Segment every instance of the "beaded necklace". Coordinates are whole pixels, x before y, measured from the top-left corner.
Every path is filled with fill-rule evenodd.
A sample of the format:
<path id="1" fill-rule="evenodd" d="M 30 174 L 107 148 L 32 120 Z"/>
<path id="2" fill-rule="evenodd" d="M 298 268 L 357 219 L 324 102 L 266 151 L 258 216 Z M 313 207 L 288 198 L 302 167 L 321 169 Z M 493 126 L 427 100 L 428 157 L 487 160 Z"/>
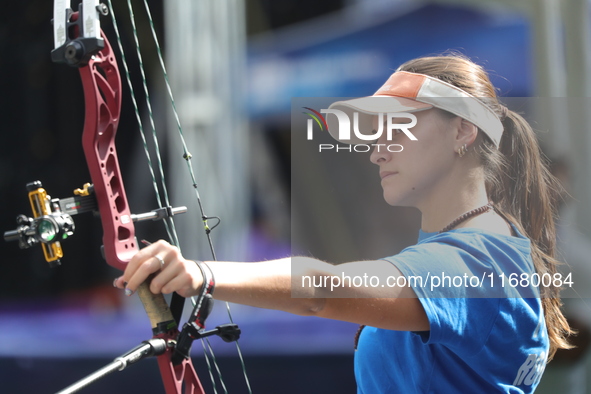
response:
<path id="1" fill-rule="evenodd" d="M 451 230 L 457 226 L 470 218 L 474 217 L 489 211 L 493 209 L 493 204 L 494 203 L 490 202 L 485 205 L 472 210 L 465 213 L 461 215 L 446 226 L 441 230 L 437 234 L 442 233 Z"/>

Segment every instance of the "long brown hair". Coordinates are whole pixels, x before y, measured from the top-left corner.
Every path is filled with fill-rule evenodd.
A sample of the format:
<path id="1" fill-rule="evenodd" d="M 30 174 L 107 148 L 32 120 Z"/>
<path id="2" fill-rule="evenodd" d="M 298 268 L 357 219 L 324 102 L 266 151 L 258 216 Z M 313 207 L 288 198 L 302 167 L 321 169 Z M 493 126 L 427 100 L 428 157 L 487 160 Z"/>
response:
<path id="1" fill-rule="evenodd" d="M 459 54 L 443 56 L 417 58 L 401 65 L 397 71 L 405 71 L 429 75 L 458 87 L 483 101 L 498 114 L 504 125 L 504 132 L 498 150 L 484 133 L 479 131 L 479 143 L 474 145 L 484 167 L 486 189 L 490 201 L 494 203 L 496 211 L 507 220 L 516 225 L 519 230 L 532 241 L 532 258 L 537 272 L 555 274 L 559 263 L 555 258 L 556 239 L 555 222 L 560 187 L 558 182 L 548 169 L 533 130 L 523 117 L 503 106 L 498 100 L 495 90 L 485 69 Z M 542 287 L 540 292 L 550 344 L 548 360 L 552 359 L 557 349 L 572 348 L 566 337 L 573 333 L 561 311 L 560 287 Z"/>

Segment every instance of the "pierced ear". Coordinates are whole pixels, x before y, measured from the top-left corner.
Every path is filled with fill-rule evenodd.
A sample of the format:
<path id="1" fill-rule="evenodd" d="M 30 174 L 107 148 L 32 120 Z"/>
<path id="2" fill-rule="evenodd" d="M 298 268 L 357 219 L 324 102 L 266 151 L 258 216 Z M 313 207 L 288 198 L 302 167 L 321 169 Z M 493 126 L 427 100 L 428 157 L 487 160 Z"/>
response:
<path id="1" fill-rule="evenodd" d="M 458 131 L 457 137 L 456 138 L 462 145 L 465 144 L 469 146 L 476 140 L 478 133 L 478 128 L 472 123 L 460 117 L 460 125 Z"/>

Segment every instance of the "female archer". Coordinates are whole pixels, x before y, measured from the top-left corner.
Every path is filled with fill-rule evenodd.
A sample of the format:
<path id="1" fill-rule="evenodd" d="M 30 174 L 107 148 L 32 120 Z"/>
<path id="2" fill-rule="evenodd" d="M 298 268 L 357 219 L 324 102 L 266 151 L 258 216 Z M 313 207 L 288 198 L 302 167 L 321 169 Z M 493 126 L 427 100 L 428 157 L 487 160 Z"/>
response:
<path id="1" fill-rule="evenodd" d="M 416 207 L 423 214 L 418 243 L 391 257 L 373 261 L 357 261 L 336 265 L 311 258 L 301 257 L 254 263 L 224 262 L 196 262 L 185 259 L 176 248 L 161 240 L 139 251 L 114 285 L 131 293 L 152 273 L 157 273 L 149 287 L 155 294 L 176 292 L 185 297 L 200 295 L 206 283 L 215 283 L 215 298 L 237 303 L 358 323 L 362 326 L 355 357 L 355 372 L 359 393 L 532 393 L 539 382 L 545 365 L 557 349 L 570 347 L 566 339 L 571 331 L 560 309 L 559 286 L 532 280 L 556 274 L 554 214 L 557 184 L 543 163 L 536 137 L 526 120 L 500 103 L 486 73 L 481 67 L 460 56 L 423 57 L 404 63 L 372 97 L 334 103 L 331 108 L 359 114 L 359 124 L 373 124 L 373 129 L 385 129 L 389 121 L 383 113 L 410 113 L 417 122 L 410 130 L 417 141 L 410 140 L 406 133 L 382 133 L 369 159 L 379 168 L 384 198 L 389 205 Z M 385 278 L 398 286 L 343 286 L 335 297 L 326 288 L 302 285 L 303 277 L 339 278 L 343 274 Z M 518 289 L 499 282 L 513 275 L 525 280 Z M 392 142 L 403 147 L 400 153 L 378 148 Z M 292 298 L 292 285 L 298 288 L 298 298 Z M 338 136 L 329 124 L 331 135 Z"/>

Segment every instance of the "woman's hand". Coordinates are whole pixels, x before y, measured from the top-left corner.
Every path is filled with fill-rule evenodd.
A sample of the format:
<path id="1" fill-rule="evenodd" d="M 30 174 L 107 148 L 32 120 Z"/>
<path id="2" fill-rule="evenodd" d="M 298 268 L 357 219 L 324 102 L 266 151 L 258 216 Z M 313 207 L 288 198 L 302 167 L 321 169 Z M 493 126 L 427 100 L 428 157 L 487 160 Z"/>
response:
<path id="1" fill-rule="evenodd" d="M 126 290 L 126 295 L 130 295 L 137 290 L 138 286 L 146 280 L 151 274 L 155 274 L 150 285 L 150 291 L 156 294 L 176 292 L 183 297 L 197 296 L 202 284 L 202 275 L 195 262 L 185 259 L 177 248 L 164 241 L 163 239 L 140 250 L 131 260 L 128 264 L 123 275 L 114 281 L 114 286 Z"/>

